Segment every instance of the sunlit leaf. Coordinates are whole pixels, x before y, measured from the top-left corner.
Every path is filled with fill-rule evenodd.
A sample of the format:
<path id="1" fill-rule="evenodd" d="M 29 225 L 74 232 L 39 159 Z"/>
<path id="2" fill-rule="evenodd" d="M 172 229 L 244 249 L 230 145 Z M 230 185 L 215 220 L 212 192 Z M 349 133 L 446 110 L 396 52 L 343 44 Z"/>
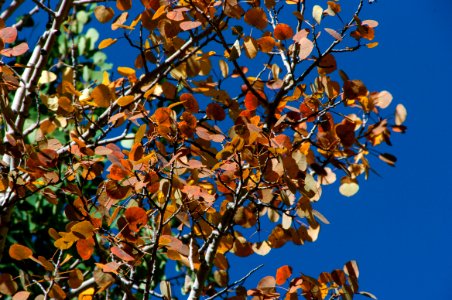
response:
<path id="1" fill-rule="evenodd" d="M 396 106 L 395 117 L 395 124 L 397 125 L 401 125 L 405 122 L 407 115 L 407 111 L 404 105 L 403 104 L 399 104 Z"/>
<path id="2" fill-rule="evenodd" d="M 349 177 L 343 177 L 341 180 L 341 184 L 339 188 L 339 191 L 343 196 L 350 197 L 356 194 L 359 190 L 359 186 L 357 180 Z"/>
<path id="3" fill-rule="evenodd" d="M 323 13 L 323 9 L 322 7 L 318 5 L 315 5 L 313 6 L 312 15 L 315 21 L 316 21 L 319 25 L 322 19 Z"/>
<path id="4" fill-rule="evenodd" d="M 94 10 L 94 14 L 97 20 L 101 23 L 106 23 L 111 20 L 114 16 L 114 10 L 110 7 L 106 7 L 102 5 L 98 5 L 100 6 L 96 6 Z"/>
<path id="5" fill-rule="evenodd" d="M 102 40 L 99 45 L 98 47 L 100 50 L 108 47 L 116 43 L 117 41 L 117 39 L 111 38 L 107 38 L 103 40 Z"/>

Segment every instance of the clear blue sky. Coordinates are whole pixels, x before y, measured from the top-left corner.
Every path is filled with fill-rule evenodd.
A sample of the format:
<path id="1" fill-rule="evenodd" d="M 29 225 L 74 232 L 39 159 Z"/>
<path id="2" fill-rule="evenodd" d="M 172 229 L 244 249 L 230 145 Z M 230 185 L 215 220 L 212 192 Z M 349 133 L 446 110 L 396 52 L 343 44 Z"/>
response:
<path id="1" fill-rule="evenodd" d="M 376 4 L 366 7 L 363 19 L 369 18 L 378 20 L 380 24 L 377 28 L 377 41 L 381 42 L 377 48 L 348 55 L 341 60 L 341 65 L 350 77 L 362 79 L 371 90 L 389 90 L 394 96 L 392 107 L 397 103 L 403 103 L 408 111 L 408 133 L 392 137 L 394 146 L 387 150 L 398 157 L 397 168 L 392 168 L 381 163 L 377 169 L 383 178 L 372 176 L 370 180 L 361 184 L 359 193 L 350 199 L 340 196 L 334 188 L 324 193 L 317 207 L 330 220 L 331 224 L 323 226 L 317 242 L 300 247 L 284 248 L 271 252 L 271 257 L 258 257 L 252 262 L 246 259 L 240 260 L 243 265 L 242 275 L 246 273 L 246 264 L 253 266 L 263 262 L 267 265 L 254 278 L 274 274 L 275 268 L 288 263 L 294 267 L 294 271 L 316 276 L 322 271 L 341 267 L 347 260 L 356 259 L 360 267 L 360 288 L 375 294 L 380 299 L 452 299 L 452 191 L 452 136 L 450 123 L 452 110 L 452 98 L 450 92 L 452 85 L 452 17 L 450 13 L 452 6 L 451 0 L 424 1 L 390 0 L 379 0 Z"/>

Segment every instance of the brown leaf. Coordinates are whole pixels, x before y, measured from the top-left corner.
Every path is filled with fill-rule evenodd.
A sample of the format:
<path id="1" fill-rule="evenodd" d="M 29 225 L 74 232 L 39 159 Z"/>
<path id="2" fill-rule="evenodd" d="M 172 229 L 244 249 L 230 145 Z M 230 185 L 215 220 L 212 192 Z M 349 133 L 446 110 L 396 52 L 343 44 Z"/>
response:
<path id="1" fill-rule="evenodd" d="M 100 6 L 96 6 L 94 10 L 94 14 L 97 20 L 101 23 L 106 23 L 111 20 L 114 16 L 114 10 L 110 7 L 106 7 L 102 5 L 98 5 Z"/>
<path id="2" fill-rule="evenodd" d="M 132 5 L 132 0 L 117 0 L 116 2 L 116 6 L 119 10 L 123 11 L 131 9 Z"/>
<path id="3" fill-rule="evenodd" d="M 244 19 L 246 23 L 261 30 L 263 30 L 267 27 L 268 23 L 268 20 L 266 15 L 263 9 L 259 7 L 254 7 L 252 8 L 246 12 Z"/>
<path id="4" fill-rule="evenodd" d="M 213 120 L 220 121 L 224 120 L 226 116 L 226 115 L 223 108 L 219 104 L 215 103 L 209 103 L 206 109 L 206 113 L 207 117 Z"/>

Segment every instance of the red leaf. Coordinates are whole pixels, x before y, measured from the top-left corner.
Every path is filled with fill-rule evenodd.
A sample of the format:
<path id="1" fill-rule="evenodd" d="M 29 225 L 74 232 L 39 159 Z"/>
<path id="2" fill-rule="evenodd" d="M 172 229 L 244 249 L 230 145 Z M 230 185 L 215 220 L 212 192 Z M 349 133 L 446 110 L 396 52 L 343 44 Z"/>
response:
<path id="1" fill-rule="evenodd" d="M 286 281 L 292 274 L 292 266 L 291 268 L 288 264 L 277 269 L 276 276 L 276 284 L 279 285 L 283 285 Z"/>

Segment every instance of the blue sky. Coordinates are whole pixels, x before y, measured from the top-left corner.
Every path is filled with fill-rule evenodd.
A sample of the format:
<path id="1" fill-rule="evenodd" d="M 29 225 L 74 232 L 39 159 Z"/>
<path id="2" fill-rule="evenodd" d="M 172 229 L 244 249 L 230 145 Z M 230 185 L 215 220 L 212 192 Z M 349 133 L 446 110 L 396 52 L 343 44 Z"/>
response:
<path id="1" fill-rule="evenodd" d="M 434 1 L 380 0 L 375 4 L 366 7 L 363 19 L 370 18 L 379 21 L 376 40 L 380 43 L 377 48 L 358 52 L 342 58 L 340 63 L 350 77 L 362 79 L 371 90 L 388 90 L 394 95 L 392 110 L 395 103 L 403 103 L 408 111 L 408 132 L 404 135 L 394 135 L 392 139 L 394 146 L 387 150 L 398 157 L 397 168 L 392 168 L 379 163 L 377 169 L 382 177 L 372 176 L 368 182 L 361 181 L 359 194 L 351 198 L 341 197 L 333 187 L 324 194 L 316 207 L 331 221 L 330 225 L 323 225 L 318 242 L 300 247 L 283 248 L 270 253 L 271 257 L 255 257 L 254 262 L 242 258 L 243 270 L 238 276 L 245 274 L 249 263 L 252 267 L 262 262 L 267 265 L 256 274 L 255 278 L 274 274 L 277 267 L 288 263 L 294 267 L 294 274 L 301 272 L 311 275 L 318 275 L 321 271 L 339 268 L 348 260 L 357 259 L 360 269 L 360 288 L 375 294 L 380 299 L 452 299 L 452 258 L 451 254 L 452 238 L 452 172 L 450 117 L 452 110 L 452 99 L 449 90 L 452 84 L 452 43 L 451 39 L 452 21 L 450 14 L 452 2 L 445 0 Z"/>

